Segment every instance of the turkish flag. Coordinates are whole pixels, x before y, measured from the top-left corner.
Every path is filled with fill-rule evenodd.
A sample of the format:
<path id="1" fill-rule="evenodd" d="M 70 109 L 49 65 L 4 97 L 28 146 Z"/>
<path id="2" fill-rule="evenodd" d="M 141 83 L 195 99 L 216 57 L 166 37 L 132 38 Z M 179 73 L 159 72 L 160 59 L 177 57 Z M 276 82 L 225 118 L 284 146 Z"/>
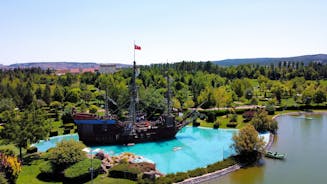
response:
<path id="1" fill-rule="evenodd" d="M 137 50 L 141 50 L 141 46 L 135 45 L 134 44 L 134 49 Z"/>

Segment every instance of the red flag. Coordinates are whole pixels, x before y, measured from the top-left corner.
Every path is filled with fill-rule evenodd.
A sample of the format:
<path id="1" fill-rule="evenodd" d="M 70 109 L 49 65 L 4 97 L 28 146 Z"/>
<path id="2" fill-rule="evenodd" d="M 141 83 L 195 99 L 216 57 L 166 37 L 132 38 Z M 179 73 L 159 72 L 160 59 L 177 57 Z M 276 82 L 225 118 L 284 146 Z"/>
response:
<path id="1" fill-rule="evenodd" d="M 134 44 L 134 49 L 137 50 L 141 50 L 141 46 L 135 45 Z"/>

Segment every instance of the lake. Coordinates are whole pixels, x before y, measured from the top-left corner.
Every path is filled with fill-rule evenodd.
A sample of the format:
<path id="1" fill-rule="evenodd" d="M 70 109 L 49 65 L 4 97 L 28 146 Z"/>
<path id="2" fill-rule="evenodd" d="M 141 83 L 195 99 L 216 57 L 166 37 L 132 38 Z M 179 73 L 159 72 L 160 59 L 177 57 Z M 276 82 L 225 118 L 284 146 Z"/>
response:
<path id="1" fill-rule="evenodd" d="M 287 158 L 283 161 L 264 158 L 261 162 L 262 165 L 238 170 L 222 177 L 215 181 L 208 182 L 207 184 L 221 183 L 228 184 L 274 184 L 278 183 L 285 184 L 291 184 L 326 183 L 327 149 L 327 114 L 322 115 L 306 116 L 303 115 L 299 116 L 284 115 L 277 118 L 279 125 L 278 135 L 275 137 L 275 141 L 271 149 L 272 151 L 276 151 L 287 154 Z"/>

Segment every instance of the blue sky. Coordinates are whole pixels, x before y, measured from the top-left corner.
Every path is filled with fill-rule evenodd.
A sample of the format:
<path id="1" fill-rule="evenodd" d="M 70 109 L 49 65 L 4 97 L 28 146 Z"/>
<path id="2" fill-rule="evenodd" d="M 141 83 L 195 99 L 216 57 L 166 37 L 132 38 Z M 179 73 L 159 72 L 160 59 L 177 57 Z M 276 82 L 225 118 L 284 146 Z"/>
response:
<path id="1" fill-rule="evenodd" d="M 128 63 L 133 62 L 133 40 L 143 48 L 136 52 L 136 63 L 143 64 L 165 62 L 218 60 L 232 58 L 267 57 L 279 57 L 321 53 L 327 53 L 327 1 L 323 0 L 203 0 L 114 0 L 0 0 L 0 64 L 10 64 L 24 62 L 48 62 L 63 61 L 109 63 L 115 62 Z"/>

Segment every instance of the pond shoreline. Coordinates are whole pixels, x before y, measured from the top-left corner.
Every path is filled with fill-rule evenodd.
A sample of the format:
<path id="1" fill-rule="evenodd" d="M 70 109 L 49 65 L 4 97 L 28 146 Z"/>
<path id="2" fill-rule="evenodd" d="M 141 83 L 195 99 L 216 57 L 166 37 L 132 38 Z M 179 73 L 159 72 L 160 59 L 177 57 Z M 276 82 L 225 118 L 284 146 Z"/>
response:
<path id="1" fill-rule="evenodd" d="M 240 169 L 242 168 L 242 165 L 238 164 L 236 164 L 234 165 L 229 167 L 210 173 L 201 176 L 190 178 L 189 178 L 181 182 L 178 182 L 178 184 L 195 184 L 210 181 L 220 178 L 220 177 Z M 279 117 L 285 115 L 312 115 L 327 114 L 327 111 L 325 110 L 321 110 L 323 111 L 318 111 L 308 112 L 302 111 L 290 112 L 278 114 L 272 117 L 273 121 L 274 120 Z M 270 133 L 269 140 L 267 144 L 265 145 L 265 149 L 268 150 L 270 149 L 274 141 L 274 134 Z"/>

